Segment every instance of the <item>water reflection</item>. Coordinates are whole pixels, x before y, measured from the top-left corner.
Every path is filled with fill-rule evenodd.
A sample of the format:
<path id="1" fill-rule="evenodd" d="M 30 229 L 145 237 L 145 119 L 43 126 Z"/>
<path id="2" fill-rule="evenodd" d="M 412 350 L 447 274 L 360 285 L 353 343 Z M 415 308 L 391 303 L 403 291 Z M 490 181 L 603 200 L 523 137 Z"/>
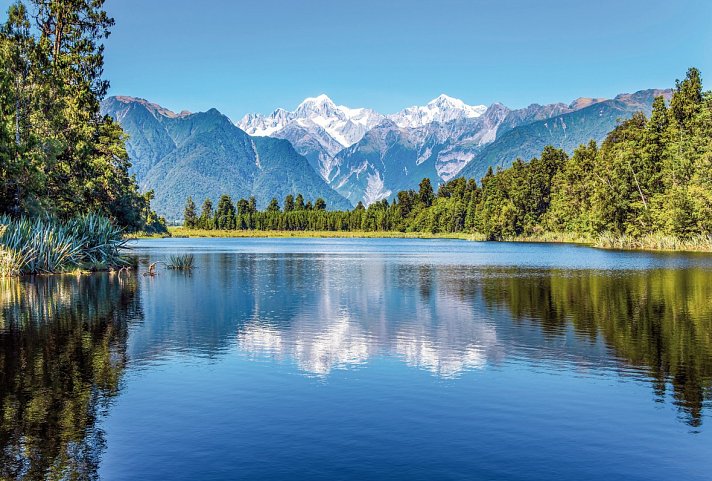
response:
<path id="1" fill-rule="evenodd" d="M 118 392 L 126 363 L 127 320 L 138 314 L 137 284 L 135 278 L 104 275 L 94 275 L 89 277 L 39 277 L 30 281 L 0 279 L 0 405 L 2 412 L 0 423 L 0 479 L 96 479 L 101 454 L 105 446 L 103 433 L 96 423 Z"/>
<path id="2" fill-rule="evenodd" d="M 106 439 L 98 422 L 119 392 L 125 371 L 208 358 L 211 362 L 229 358 L 253 366 L 258 361 L 283 363 L 307 375 L 326 378 L 339 369 L 361 369 L 386 359 L 429 372 L 450 383 L 475 383 L 465 372 L 475 370 L 492 377 L 511 367 L 528 369 L 532 376 L 564 370 L 590 376 L 649 382 L 658 401 L 675 403 L 684 422 L 699 428 L 712 402 L 712 271 L 706 268 L 616 270 L 516 268 L 457 265 L 380 253 L 296 254 L 214 252 L 196 255 L 196 269 L 189 275 L 164 270 L 158 277 L 103 275 L 37 278 L 30 280 L 0 280 L 0 479 L 93 479 Z"/>
<path id="3" fill-rule="evenodd" d="M 712 271 L 705 269 L 656 269 L 623 271 L 530 269 L 426 264 L 382 255 L 269 254 L 199 254 L 198 267 L 191 277 L 166 274 L 147 283 L 144 303 L 151 327 L 133 332 L 130 352 L 137 361 L 154 359 L 172 352 L 208 356 L 229 352 L 234 346 L 249 357 L 292 362 L 307 375 L 326 376 L 335 369 L 355 368 L 382 357 L 395 358 L 444 378 L 458 378 L 464 371 L 520 362 L 536 363 L 557 369 L 572 369 L 649 379 L 659 400 L 664 400 L 669 389 L 686 422 L 694 426 L 700 425 L 704 407 L 710 404 L 712 381 Z"/>
<path id="4" fill-rule="evenodd" d="M 672 387 L 675 401 L 691 425 L 698 426 L 701 422 L 702 410 L 712 398 L 712 272 L 700 269 L 670 270 L 661 269 L 618 273 L 550 271 L 537 275 L 514 275 L 511 271 L 496 277 L 482 288 L 486 298 L 491 304 L 507 306 L 514 319 L 535 319 L 547 336 L 556 336 L 570 324 L 580 338 L 593 340 L 600 335 L 626 365 L 643 368 L 650 377 L 657 395 L 662 400 L 668 385 Z"/>

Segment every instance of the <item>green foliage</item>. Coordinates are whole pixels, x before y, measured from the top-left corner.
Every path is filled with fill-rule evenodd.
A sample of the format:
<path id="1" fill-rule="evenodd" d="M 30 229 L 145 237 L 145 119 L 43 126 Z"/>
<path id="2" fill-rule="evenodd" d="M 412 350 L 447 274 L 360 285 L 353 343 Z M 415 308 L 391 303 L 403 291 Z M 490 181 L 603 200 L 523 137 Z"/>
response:
<path id="1" fill-rule="evenodd" d="M 213 209 L 211 200 L 206 198 L 202 205 L 201 212 L 200 216 L 197 222 L 199 228 L 204 229 L 210 229 L 214 228 Z"/>
<path id="2" fill-rule="evenodd" d="M 653 100 L 650 119 L 639 113 L 616 125 L 599 147 L 594 140 L 578 147 L 570 158 L 563 150 L 548 146 L 527 163 L 518 158 L 508 169 L 488 170 L 478 186 L 474 179 L 455 178 L 440 185 L 435 193 L 428 177 L 421 180 L 418 191 L 406 190 L 397 193 L 391 201 L 383 199 L 366 207 L 360 202 L 352 211 L 326 211 L 323 199 L 305 202 L 302 194 L 286 196 L 283 211 L 274 197 L 264 212 L 256 210 L 254 201 L 239 200 L 235 224 L 220 224 L 217 228 L 278 231 L 387 231 L 441 233 L 468 233 L 492 240 L 540 237 L 601 239 L 598 245 L 665 248 L 705 248 L 712 233 L 712 95 L 701 91 L 699 72 L 691 68 L 686 79 L 678 83 L 668 109 L 662 96 Z M 229 197 L 223 196 L 220 202 L 228 206 Z M 214 228 L 208 222 L 199 227 Z"/>
<path id="3" fill-rule="evenodd" d="M 194 265 L 194 254 L 186 254 L 184 255 L 170 255 L 168 259 L 167 268 L 175 270 L 191 270 Z"/>
<path id="4" fill-rule="evenodd" d="M 50 215 L 66 219 L 81 213 L 96 212 L 109 217 L 128 230 L 166 231 L 165 224 L 150 209 L 150 199 L 139 193 L 135 179 L 129 174 L 130 162 L 124 145 L 126 137 L 120 126 L 111 119 L 100 115 L 99 105 L 108 88 L 108 82 L 102 78 L 104 42 L 114 22 L 103 9 L 104 0 L 70 0 L 52 1 L 32 0 L 28 2 L 17 1 L 9 8 L 6 21 L 0 29 L 0 213 L 35 216 Z"/>
<path id="5" fill-rule="evenodd" d="M 125 243 L 122 229 L 114 225 L 108 218 L 95 214 L 91 214 L 70 219 L 66 223 L 51 218 L 45 219 L 24 217 L 13 219 L 7 216 L 0 216 L 0 275 L 7 276 L 17 275 L 61 272 L 79 268 L 84 269 L 103 269 L 125 265 L 125 261 L 120 252 Z"/>
<path id="6" fill-rule="evenodd" d="M 215 215 L 214 224 L 217 229 L 228 230 L 236 228 L 236 217 L 235 219 L 236 209 L 229 195 L 222 195 L 219 200 Z"/>
<path id="7" fill-rule="evenodd" d="M 198 218 L 196 212 L 196 207 L 192 197 L 189 197 L 186 202 L 186 205 L 184 211 L 184 225 L 189 228 L 195 228 L 198 223 Z"/>

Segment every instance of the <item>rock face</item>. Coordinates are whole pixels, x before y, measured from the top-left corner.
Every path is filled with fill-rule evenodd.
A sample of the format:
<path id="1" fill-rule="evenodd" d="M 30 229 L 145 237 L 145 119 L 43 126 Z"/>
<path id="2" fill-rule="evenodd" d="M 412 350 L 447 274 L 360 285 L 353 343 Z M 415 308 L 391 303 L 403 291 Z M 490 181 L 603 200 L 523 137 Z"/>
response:
<path id="1" fill-rule="evenodd" d="M 350 207 L 349 203 L 332 189 L 326 183 L 313 169 L 306 158 L 298 153 L 288 141 L 269 137 L 251 137 L 215 109 L 193 114 L 185 112 L 177 114 L 144 100 L 127 97 L 109 97 L 102 104 L 102 111 L 116 119 L 129 135 L 127 147 L 139 185 L 144 190 L 153 189 L 155 193 L 153 205 L 158 213 L 166 216 L 169 221 L 181 220 L 186 197 L 192 196 L 198 205 L 208 196 L 215 203 L 221 194 L 230 194 L 234 201 L 254 195 L 260 208 L 265 207 L 274 196 L 281 203 L 286 195 L 302 193 L 306 199 L 324 198 L 329 208 L 341 209 Z"/>

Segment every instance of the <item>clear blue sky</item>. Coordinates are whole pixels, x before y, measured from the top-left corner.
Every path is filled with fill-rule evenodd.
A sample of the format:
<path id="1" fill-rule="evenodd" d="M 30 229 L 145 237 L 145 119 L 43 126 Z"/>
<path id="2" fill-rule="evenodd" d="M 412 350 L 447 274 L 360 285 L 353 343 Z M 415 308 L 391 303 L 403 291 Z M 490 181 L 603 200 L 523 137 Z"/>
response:
<path id="1" fill-rule="evenodd" d="M 111 93 L 141 96 L 175 110 L 205 110 L 214 106 L 236 120 L 247 112 L 269 112 L 279 106 L 293 109 L 304 97 L 327 93 L 338 103 L 354 107 L 369 106 L 387 114 L 445 93 L 475 104 L 499 101 L 511 107 L 570 100 L 580 96 L 610 97 L 618 93 L 654 87 L 669 87 L 693 64 L 701 69 L 708 88 L 712 87 L 712 0 L 501 0 L 481 1 L 349 0 L 107 0 L 106 7 L 117 23 L 107 45 L 105 74 L 112 84 Z"/>

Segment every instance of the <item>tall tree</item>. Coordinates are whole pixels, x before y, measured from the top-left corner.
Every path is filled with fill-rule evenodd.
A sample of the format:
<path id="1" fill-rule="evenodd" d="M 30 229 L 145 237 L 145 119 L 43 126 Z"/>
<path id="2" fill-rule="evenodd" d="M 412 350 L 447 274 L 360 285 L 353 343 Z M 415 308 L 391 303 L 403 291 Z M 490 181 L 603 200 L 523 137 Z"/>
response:
<path id="1" fill-rule="evenodd" d="M 429 178 L 423 178 L 419 185 L 419 200 L 422 205 L 426 208 L 431 206 L 433 202 L 434 198 L 434 192 Z"/>
<path id="2" fill-rule="evenodd" d="M 276 198 L 272 198 L 267 208 L 267 212 L 280 212 L 280 207 L 278 202 Z"/>
<path id="3" fill-rule="evenodd" d="M 285 198 L 284 203 L 284 212 L 290 212 L 294 210 L 295 210 L 295 206 L 294 197 L 292 194 L 288 194 Z"/>
<path id="4" fill-rule="evenodd" d="M 224 230 L 230 230 L 236 228 L 236 222 L 235 215 L 236 209 L 229 195 L 222 195 L 219 200 L 215 213 L 215 224 L 216 228 Z"/>
<path id="5" fill-rule="evenodd" d="M 206 198 L 203 203 L 201 208 L 201 212 L 198 224 L 200 228 L 205 229 L 214 229 L 213 214 L 213 205 L 211 199 Z"/>
<path id="6" fill-rule="evenodd" d="M 702 103 L 702 81 L 700 71 L 695 68 L 690 68 L 687 72 L 685 79 L 681 81 L 676 79 L 676 87 L 670 105 L 671 112 L 679 127 L 684 130 L 689 130 L 693 119 L 700 110 Z"/>
<path id="7" fill-rule="evenodd" d="M 159 228 L 159 219 L 146 204 L 150 196 L 142 195 L 129 171 L 131 165 L 125 147 L 125 135 L 117 123 L 99 113 L 100 102 L 108 88 L 108 81 L 103 78 L 103 41 L 108 37 L 114 22 L 103 9 L 104 0 L 18 0 L 9 8 L 7 21 L 0 29 L 0 121 L 6 125 L 11 124 L 13 142 L 6 143 L 1 149 L 0 211 L 13 214 L 57 215 L 67 217 L 83 212 L 96 211 L 107 215 L 130 230 L 145 228 L 149 224 Z"/>
<path id="8" fill-rule="evenodd" d="M 196 212 L 196 207 L 192 197 L 188 197 L 185 207 L 184 212 L 184 226 L 188 228 L 193 228 L 197 226 L 198 218 Z"/>

